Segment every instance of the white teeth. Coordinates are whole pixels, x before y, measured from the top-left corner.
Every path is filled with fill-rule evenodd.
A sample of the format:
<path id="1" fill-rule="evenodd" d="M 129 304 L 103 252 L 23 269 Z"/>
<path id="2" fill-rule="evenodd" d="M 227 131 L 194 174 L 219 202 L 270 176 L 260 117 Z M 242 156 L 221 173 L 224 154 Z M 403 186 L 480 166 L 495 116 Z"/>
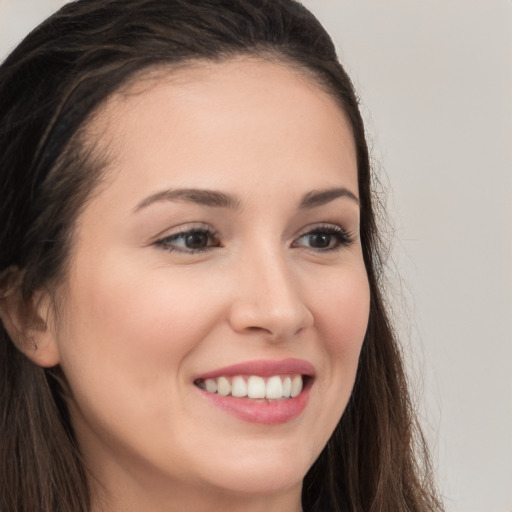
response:
<path id="1" fill-rule="evenodd" d="M 296 397 L 300 394 L 303 388 L 303 378 L 301 375 L 289 376 L 282 376 L 276 375 L 265 379 L 259 376 L 236 376 L 231 379 L 222 376 L 216 379 L 211 378 L 195 382 L 199 387 L 211 393 L 216 393 L 222 396 L 231 396 L 240 398 L 247 397 L 251 399 L 261 399 L 276 400 Z"/>
<path id="2" fill-rule="evenodd" d="M 217 382 L 213 379 L 206 379 L 205 383 L 205 387 L 208 392 L 212 393 L 216 393 L 217 391 Z"/>
<path id="3" fill-rule="evenodd" d="M 222 396 L 226 396 L 230 394 L 231 392 L 231 386 L 227 378 L 223 377 L 219 377 L 217 381 L 217 385 L 218 391 L 217 389 L 218 394 Z"/>
<path id="4" fill-rule="evenodd" d="M 286 398 L 290 397 L 291 393 L 291 388 L 292 382 L 290 377 L 286 377 L 283 382 L 283 397 L 287 397 Z"/>
<path id="5" fill-rule="evenodd" d="M 268 381 L 266 385 L 266 398 L 271 399 L 278 399 L 283 397 L 283 387 L 281 379 L 279 376 L 272 376 Z"/>
<path id="6" fill-rule="evenodd" d="M 297 376 L 293 378 L 291 385 L 291 397 L 295 397 L 299 395 L 302 390 L 303 384 L 302 378 L 301 376 Z"/>
<path id="7" fill-rule="evenodd" d="M 243 378 L 244 377 L 238 376 L 233 378 L 231 388 L 231 392 L 232 396 L 237 397 L 244 397 L 248 395 L 248 388 L 247 384 Z"/>
<path id="8" fill-rule="evenodd" d="M 248 394 L 247 392 L 249 398 L 265 398 L 266 388 L 265 382 L 263 378 L 258 376 L 251 376 L 248 380 L 247 386 Z"/>

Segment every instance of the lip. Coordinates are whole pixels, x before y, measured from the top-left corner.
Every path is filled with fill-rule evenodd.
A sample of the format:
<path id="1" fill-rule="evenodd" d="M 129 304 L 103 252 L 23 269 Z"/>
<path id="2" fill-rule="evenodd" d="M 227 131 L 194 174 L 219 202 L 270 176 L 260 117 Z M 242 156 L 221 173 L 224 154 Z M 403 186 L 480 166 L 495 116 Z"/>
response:
<path id="1" fill-rule="evenodd" d="M 312 364 L 305 360 L 289 358 L 277 361 L 269 360 L 257 360 L 231 365 L 194 376 L 193 380 L 201 379 L 216 378 L 223 376 L 232 377 L 239 375 L 257 375 L 263 377 L 269 377 L 275 375 L 288 375 L 299 374 L 311 377 L 315 377 L 315 369 Z"/>
<path id="2" fill-rule="evenodd" d="M 266 399 L 252 399 L 229 396 L 222 396 L 215 393 L 211 393 L 196 386 L 193 387 L 210 403 L 236 418 L 247 422 L 268 425 L 277 425 L 286 423 L 298 417 L 304 410 L 308 403 L 315 374 L 315 369 L 309 362 L 298 359 L 286 359 L 281 361 L 258 360 L 241 363 L 213 370 L 196 376 L 193 381 L 200 379 L 217 378 L 221 376 L 232 377 L 239 375 L 257 375 L 263 377 L 267 377 L 275 375 L 295 375 L 300 374 L 308 378 L 301 393 L 296 397 L 280 400 L 270 401 Z"/>

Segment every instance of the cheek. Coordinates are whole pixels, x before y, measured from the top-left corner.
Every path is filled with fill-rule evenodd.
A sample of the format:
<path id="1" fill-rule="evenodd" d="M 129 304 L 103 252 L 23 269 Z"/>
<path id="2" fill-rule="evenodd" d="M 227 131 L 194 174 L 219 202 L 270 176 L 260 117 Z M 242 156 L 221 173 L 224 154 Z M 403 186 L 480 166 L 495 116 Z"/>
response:
<path id="1" fill-rule="evenodd" d="M 162 269 L 138 274 L 132 270 L 129 274 L 115 270 L 107 275 L 94 275 L 88 281 L 82 280 L 75 288 L 82 291 L 73 302 L 80 312 L 74 311 L 73 316 L 87 323 L 84 327 L 100 332 L 105 341 L 104 348 L 141 350 L 148 351 L 151 347 L 178 352 L 182 350 L 186 351 L 191 339 L 198 341 L 200 330 L 208 331 L 213 301 L 205 289 L 199 291 L 187 276 Z M 104 265 L 105 269 L 114 267 L 109 265 Z M 95 319 L 90 324 L 87 319 Z"/>
<path id="2" fill-rule="evenodd" d="M 357 371 L 361 349 L 368 323 L 370 295 L 367 277 L 363 264 L 356 264 L 352 266 L 344 266 L 336 275 L 324 280 L 322 288 L 318 287 L 314 296 L 315 322 L 320 349 L 323 354 L 322 361 L 316 384 L 315 392 L 320 397 L 317 402 L 318 408 L 315 412 L 315 421 L 311 428 L 311 436 L 316 442 L 316 452 L 319 453 L 324 447 L 342 416 L 351 395 Z"/>
<path id="3" fill-rule="evenodd" d="M 184 273 L 171 273 L 163 269 L 137 271 L 137 266 L 133 265 L 128 273 L 117 265 L 95 264 L 95 273 L 83 273 L 71 283 L 66 317 L 68 321 L 61 337 L 63 368 L 70 379 L 84 394 L 88 393 L 87 381 L 94 380 L 98 392 L 106 381 L 113 398 L 128 395 L 131 388 L 141 391 L 130 398 L 131 403 L 136 399 L 157 401 L 157 395 L 150 390 L 162 389 L 167 397 L 171 396 L 169 390 L 183 378 L 182 367 L 189 354 L 197 348 L 208 334 L 217 318 L 216 302 L 205 289 L 200 292 Z M 109 272 L 100 272 L 105 267 Z"/>
<path id="4" fill-rule="evenodd" d="M 152 453 L 155 459 L 162 450 L 162 431 L 173 438 L 180 434 L 180 422 L 185 413 L 182 393 L 187 376 L 188 363 L 214 327 L 220 315 L 214 287 L 198 290 L 201 280 L 191 281 L 187 272 L 171 273 L 166 269 L 138 270 L 134 264 L 129 271 L 115 265 L 96 264 L 94 273 L 82 273 L 71 282 L 63 327 L 59 333 L 62 352 L 62 368 L 69 382 L 73 396 L 70 406 L 74 424 L 80 438 L 94 454 L 97 445 L 88 441 L 90 434 L 108 439 L 116 453 L 131 453 L 136 445 L 141 453 Z M 109 272 L 100 272 L 105 267 Z"/>
<path id="5" fill-rule="evenodd" d="M 321 300 L 319 300 L 316 315 L 318 328 L 322 335 L 325 345 L 325 349 L 329 352 L 329 356 L 345 366 L 349 364 L 357 366 L 359 354 L 367 327 L 369 314 L 370 294 L 366 272 L 364 268 L 356 268 L 349 272 L 345 270 L 339 279 L 333 279 L 329 285 L 325 287 Z"/>

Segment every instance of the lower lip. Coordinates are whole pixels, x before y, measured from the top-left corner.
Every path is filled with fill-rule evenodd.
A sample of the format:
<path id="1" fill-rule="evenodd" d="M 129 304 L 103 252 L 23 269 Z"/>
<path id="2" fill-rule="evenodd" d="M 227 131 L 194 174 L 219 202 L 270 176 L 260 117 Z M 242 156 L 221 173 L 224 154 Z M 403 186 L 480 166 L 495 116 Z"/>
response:
<path id="1" fill-rule="evenodd" d="M 297 397 L 274 401 L 258 400 L 219 395 L 215 393 L 211 393 L 196 387 L 206 399 L 226 412 L 242 420 L 249 422 L 270 425 L 276 425 L 288 422 L 299 416 L 304 410 L 307 405 L 309 398 L 310 385 L 307 385 Z"/>

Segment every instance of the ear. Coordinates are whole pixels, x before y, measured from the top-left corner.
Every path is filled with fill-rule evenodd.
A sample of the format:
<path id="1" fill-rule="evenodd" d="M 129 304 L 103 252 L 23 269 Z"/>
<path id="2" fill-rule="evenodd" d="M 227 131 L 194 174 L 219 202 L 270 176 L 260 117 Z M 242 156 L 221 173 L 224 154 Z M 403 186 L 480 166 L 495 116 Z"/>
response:
<path id="1" fill-rule="evenodd" d="M 53 317 L 54 317 L 51 299 L 46 292 L 35 293 L 29 300 L 24 300 L 21 291 L 21 284 L 23 273 L 17 268 L 11 267 L 0 275 L 0 317 L 7 332 L 17 348 L 36 364 L 43 367 L 51 367 L 57 365 L 60 361 L 60 355 L 56 341 Z"/>

